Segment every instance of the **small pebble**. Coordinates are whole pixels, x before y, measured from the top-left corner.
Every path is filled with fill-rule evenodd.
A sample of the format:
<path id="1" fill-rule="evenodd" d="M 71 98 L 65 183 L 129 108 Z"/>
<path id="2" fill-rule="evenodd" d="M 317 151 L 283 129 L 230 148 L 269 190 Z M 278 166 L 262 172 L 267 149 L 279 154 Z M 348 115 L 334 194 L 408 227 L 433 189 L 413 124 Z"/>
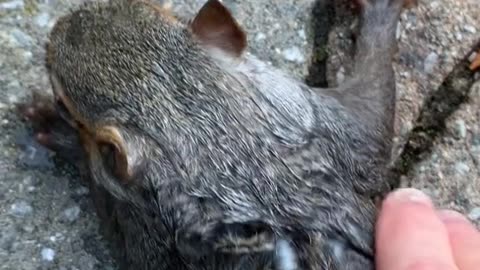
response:
<path id="1" fill-rule="evenodd" d="M 89 189 L 86 187 L 80 187 L 78 188 L 74 191 L 76 195 L 80 196 L 84 196 L 89 194 Z"/>
<path id="2" fill-rule="evenodd" d="M 466 125 L 464 120 L 458 120 L 455 122 L 455 126 L 456 134 L 459 138 L 465 138 L 467 134 L 467 130 Z"/>
<path id="3" fill-rule="evenodd" d="M 88 255 L 86 256 L 82 256 L 79 258 L 79 262 L 81 266 L 82 264 L 82 270 L 91 270 L 95 269 L 95 266 L 97 263 L 96 259 L 92 256 Z"/>
<path id="4" fill-rule="evenodd" d="M 32 233 L 35 229 L 35 227 L 30 225 L 26 225 L 22 227 L 23 231 L 28 233 Z"/>
<path id="5" fill-rule="evenodd" d="M 264 40 L 266 37 L 267 36 L 263 33 L 259 33 L 255 36 L 255 40 L 258 41 Z"/>
<path id="6" fill-rule="evenodd" d="M 50 18 L 49 14 L 47 13 L 42 13 L 38 15 L 37 15 L 34 20 L 37 25 L 41 27 L 45 27 L 49 24 Z"/>
<path id="7" fill-rule="evenodd" d="M 306 39 L 306 34 L 304 29 L 302 29 L 298 31 L 298 34 L 301 39 Z"/>
<path id="8" fill-rule="evenodd" d="M 404 122 L 400 129 L 400 134 L 403 136 L 409 133 L 413 128 L 413 124 L 409 121 L 405 121 L 405 124 Z"/>
<path id="9" fill-rule="evenodd" d="M 9 95 L 7 99 L 9 100 L 7 101 L 11 104 L 15 104 L 18 103 L 19 99 L 19 96 L 15 95 Z M 6 86 L 9 88 L 10 88 L 10 85 Z M 15 89 L 14 87 L 11 88 Z"/>
<path id="10" fill-rule="evenodd" d="M 439 7 L 440 5 L 441 4 L 437 1 L 431 1 L 430 3 L 430 7 L 433 9 L 435 9 Z"/>
<path id="11" fill-rule="evenodd" d="M 463 36 L 460 32 L 456 32 L 455 35 L 456 40 L 458 41 L 462 41 L 463 40 Z"/>
<path id="12" fill-rule="evenodd" d="M 470 170 L 470 168 L 466 163 L 462 162 L 457 162 L 454 167 L 457 173 L 463 175 L 467 174 Z"/>
<path id="13" fill-rule="evenodd" d="M 465 31 L 470 33 L 475 34 L 477 31 L 475 27 L 471 25 L 464 25 L 463 28 Z"/>
<path id="14" fill-rule="evenodd" d="M 401 36 L 402 31 L 401 24 L 398 24 L 396 30 L 396 39 L 399 40 Z"/>
<path id="15" fill-rule="evenodd" d="M 477 52 L 473 52 L 473 53 L 469 55 L 468 59 L 471 63 L 472 62 L 476 59 L 477 55 Z"/>
<path id="16" fill-rule="evenodd" d="M 25 184 L 27 186 L 33 186 L 35 187 L 40 185 L 41 183 L 40 179 L 37 177 L 36 177 L 29 175 L 23 179 L 23 184 Z"/>
<path id="17" fill-rule="evenodd" d="M 25 60 L 29 60 L 33 57 L 33 53 L 30 51 L 24 51 L 23 50 L 22 55 Z"/>
<path id="18" fill-rule="evenodd" d="M 49 248 L 44 248 L 41 250 L 41 254 L 42 260 L 51 262 L 52 261 L 54 260 L 55 256 L 55 251 L 53 249 Z"/>
<path id="19" fill-rule="evenodd" d="M 13 40 L 19 47 L 26 47 L 30 46 L 33 42 L 32 38 L 29 35 L 17 28 L 15 28 L 10 33 Z"/>
<path id="20" fill-rule="evenodd" d="M 9 227 L 5 228 L 2 228 L 2 230 L 0 234 L 0 249 L 2 249 L 6 251 L 10 251 L 11 250 L 16 239 L 18 234 L 14 227 Z"/>
<path id="21" fill-rule="evenodd" d="M 306 60 L 305 59 L 302 53 L 298 47 L 292 47 L 290 48 L 284 49 L 282 53 L 285 59 L 292 62 L 302 63 Z"/>
<path id="22" fill-rule="evenodd" d="M 344 82 L 345 80 L 345 69 L 342 67 L 341 66 L 336 74 L 337 85 L 338 84 L 340 84 Z"/>
<path id="23" fill-rule="evenodd" d="M 28 203 L 24 201 L 20 201 L 11 205 L 10 209 L 10 213 L 15 216 L 19 217 L 23 217 L 27 216 L 33 212 L 33 207 Z"/>
<path id="24" fill-rule="evenodd" d="M 480 133 L 476 134 L 475 133 L 472 137 L 472 145 L 475 146 L 480 146 Z"/>
<path id="25" fill-rule="evenodd" d="M 474 80 L 476 81 L 480 81 L 480 72 L 475 72 L 474 75 Z M 478 94 L 476 95 L 480 96 L 480 93 Z M 476 91 L 479 93 L 480 91 Z"/>
<path id="26" fill-rule="evenodd" d="M 0 3 L 0 10 L 9 10 L 14 9 L 23 8 L 24 4 L 23 0 L 16 0 L 12 1 L 4 2 Z"/>
<path id="27" fill-rule="evenodd" d="M 75 206 L 70 207 L 64 210 L 63 213 L 63 217 L 69 222 L 73 222 L 78 219 L 79 215 L 80 215 L 80 211 L 81 211 L 79 206 L 75 205 Z"/>
<path id="28" fill-rule="evenodd" d="M 475 207 L 477 208 L 472 209 L 468 215 L 468 217 L 472 220 L 477 221 L 475 220 L 480 220 L 480 207 Z"/>
<path id="29" fill-rule="evenodd" d="M 471 154 L 473 159 L 477 165 L 478 170 L 480 170 L 480 145 L 476 146 L 472 146 L 469 150 L 469 151 Z"/>
<path id="30" fill-rule="evenodd" d="M 167 10 L 171 10 L 173 8 L 173 4 L 171 0 L 164 0 L 161 6 L 163 9 Z"/>
<path id="31" fill-rule="evenodd" d="M 435 52 L 431 52 L 426 58 L 424 62 L 424 70 L 427 74 L 431 74 L 434 70 L 436 66 L 437 66 L 439 61 L 439 57 Z"/>
<path id="32" fill-rule="evenodd" d="M 55 236 L 52 237 L 54 237 L 56 241 L 63 241 L 65 238 L 65 236 L 60 233 L 56 233 Z"/>

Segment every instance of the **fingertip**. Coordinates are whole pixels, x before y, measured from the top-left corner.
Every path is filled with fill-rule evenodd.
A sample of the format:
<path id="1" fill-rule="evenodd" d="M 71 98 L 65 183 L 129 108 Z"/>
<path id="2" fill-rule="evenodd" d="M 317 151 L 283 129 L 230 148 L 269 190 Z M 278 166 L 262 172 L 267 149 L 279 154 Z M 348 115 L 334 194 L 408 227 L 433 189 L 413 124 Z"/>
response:
<path id="1" fill-rule="evenodd" d="M 384 202 L 384 204 L 394 204 L 394 205 L 406 203 L 411 203 L 424 205 L 430 207 L 434 206 L 433 205 L 432 201 L 430 199 L 426 194 L 421 191 L 417 189 L 411 188 L 401 188 L 389 194 L 386 198 Z"/>
<path id="2" fill-rule="evenodd" d="M 439 210 L 438 214 L 440 218 L 445 225 L 456 264 L 463 270 L 476 270 L 480 264 L 480 233 L 474 226 L 465 216 L 458 212 L 449 210 Z"/>
<path id="3" fill-rule="evenodd" d="M 416 189 L 407 188 L 397 190 L 388 195 L 384 201 L 380 210 L 379 218 L 376 227 L 377 229 L 376 234 L 377 266 L 381 269 L 402 270 L 418 263 L 437 263 L 441 265 L 454 266 L 454 262 L 449 245 L 449 239 L 445 228 L 434 208 L 433 203 L 426 194 Z"/>
<path id="4" fill-rule="evenodd" d="M 458 222 L 465 223 L 469 223 L 469 220 L 462 214 L 456 211 L 446 209 L 448 210 L 440 210 L 439 209 L 438 214 L 440 218 L 446 225 L 452 222 Z"/>

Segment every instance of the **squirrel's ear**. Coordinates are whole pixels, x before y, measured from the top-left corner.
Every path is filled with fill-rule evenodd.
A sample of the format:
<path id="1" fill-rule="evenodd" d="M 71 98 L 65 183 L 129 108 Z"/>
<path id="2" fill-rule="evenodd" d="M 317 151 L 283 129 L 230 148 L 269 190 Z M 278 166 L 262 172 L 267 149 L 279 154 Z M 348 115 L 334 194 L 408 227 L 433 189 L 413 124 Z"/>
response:
<path id="1" fill-rule="evenodd" d="M 99 128 L 95 133 L 95 136 L 100 155 L 104 163 L 104 167 L 123 184 L 127 184 L 138 175 L 143 165 L 143 160 L 140 149 L 134 142 L 133 140 L 125 140 L 125 138 L 117 128 L 110 126 Z"/>
<path id="2" fill-rule="evenodd" d="M 191 28 L 194 34 L 199 40 L 203 44 L 207 46 L 222 50 L 222 51 L 237 57 L 241 55 L 247 46 L 247 40 L 245 32 L 239 25 L 225 6 L 217 0 L 209 0 L 204 5 L 191 23 Z"/>

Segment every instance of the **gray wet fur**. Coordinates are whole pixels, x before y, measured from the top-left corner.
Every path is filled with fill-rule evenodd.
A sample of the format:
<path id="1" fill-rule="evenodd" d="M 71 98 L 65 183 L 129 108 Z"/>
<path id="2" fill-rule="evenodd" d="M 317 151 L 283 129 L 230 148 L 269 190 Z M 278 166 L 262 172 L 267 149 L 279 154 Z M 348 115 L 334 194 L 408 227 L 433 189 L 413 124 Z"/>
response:
<path id="1" fill-rule="evenodd" d="M 123 269 L 285 269 L 373 269 L 373 227 L 376 211 L 371 196 L 381 191 L 386 184 L 386 171 L 390 150 L 394 115 L 395 81 L 391 63 L 396 44 L 395 29 L 403 4 L 403 0 L 372 0 L 363 7 L 353 76 L 344 85 L 334 89 L 314 89 L 246 53 L 239 59 L 213 51 L 199 44 L 185 23 L 167 18 L 143 2 L 123 0 L 105 4 L 89 3 L 59 20 L 51 33 L 47 61 L 54 88 L 60 87 L 90 127 L 109 125 L 117 128 L 125 143 L 128 155 L 135 164 L 135 177 L 124 184 L 112 174 L 107 162 L 92 158 L 85 158 L 85 176 L 90 179 L 93 198 L 103 225 Z M 82 151 L 77 146 L 62 152 Z"/>

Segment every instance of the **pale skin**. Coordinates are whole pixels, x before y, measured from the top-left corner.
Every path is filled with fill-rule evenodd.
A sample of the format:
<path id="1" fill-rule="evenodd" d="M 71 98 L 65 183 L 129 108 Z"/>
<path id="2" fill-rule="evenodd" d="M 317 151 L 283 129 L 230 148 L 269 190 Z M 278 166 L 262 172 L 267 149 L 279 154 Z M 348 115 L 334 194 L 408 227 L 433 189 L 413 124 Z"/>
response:
<path id="1" fill-rule="evenodd" d="M 414 189 L 400 189 L 389 194 L 383 203 L 376 227 L 376 261 L 377 269 L 384 270 L 478 270 L 480 266 L 480 233 L 468 219 L 460 213 L 449 210 L 436 209 L 431 200 L 423 193 Z"/>

